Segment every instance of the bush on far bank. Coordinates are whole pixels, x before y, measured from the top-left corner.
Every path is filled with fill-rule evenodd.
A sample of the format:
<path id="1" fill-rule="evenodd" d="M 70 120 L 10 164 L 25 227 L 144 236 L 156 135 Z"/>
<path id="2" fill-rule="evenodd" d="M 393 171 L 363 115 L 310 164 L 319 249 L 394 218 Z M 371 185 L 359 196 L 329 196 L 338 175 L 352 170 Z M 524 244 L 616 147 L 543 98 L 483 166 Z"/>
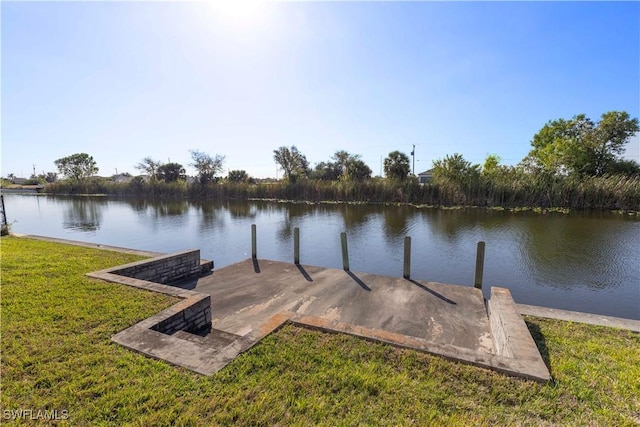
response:
<path id="1" fill-rule="evenodd" d="M 640 210 L 640 178 L 618 175 L 577 179 L 568 177 L 528 174 L 522 174 L 508 179 L 485 177 L 467 182 L 456 182 L 449 180 L 438 180 L 420 184 L 415 178 L 399 181 L 377 178 L 360 181 L 330 181 L 305 179 L 292 183 L 283 182 L 263 183 L 236 183 L 223 181 L 204 184 L 188 183 L 183 180 L 167 183 L 160 181 L 146 181 L 139 176 L 126 183 L 118 183 L 106 178 L 93 178 L 82 180 L 65 180 L 47 184 L 44 189 L 46 194 L 83 195 L 108 195 L 122 197 L 151 198 L 210 199 L 271 199 L 316 202 L 402 203 L 441 206 L 453 206 L 559 208 L 582 210 Z"/>

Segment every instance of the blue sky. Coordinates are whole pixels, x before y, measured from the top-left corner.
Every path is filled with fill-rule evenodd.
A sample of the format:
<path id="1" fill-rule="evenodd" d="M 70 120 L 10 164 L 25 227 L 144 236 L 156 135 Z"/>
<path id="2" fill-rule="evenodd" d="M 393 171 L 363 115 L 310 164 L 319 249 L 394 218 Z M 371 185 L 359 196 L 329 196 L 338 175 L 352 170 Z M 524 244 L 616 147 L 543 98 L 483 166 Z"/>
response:
<path id="1" fill-rule="evenodd" d="M 583 113 L 597 121 L 603 112 L 620 109 L 640 117 L 640 4 L 636 2 L 512 2 L 352 2 L 244 4 L 244 8 L 218 6 L 205 2 L 1 2 L 2 175 L 29 176 L 35 163 L 36 172 L 55 171 L 54 160 L 81 151 L 93 155 L 104 177 L 119 172 L 138 173 L 133 166 L 145 157 L 190 164 L 190 148 L 226 156 L 225 170 L 243 169 L 255 177 L 275 177 L 274 148 L 296 145 L 312 164 L 328 160 L 337 149 L 359 155 L 379 175 L 381 159 L 395 149 L 409 154 L 416 144 L 416 173 L 430 168 L 432 161 L 457 152 L 477 164 L 489 154 L 498 154 L 505 164 L 516 165 L 529 151 L 531 138 L 547 121 Z M 630 158 L 640 162 L 637 136 L 628 152 Z"/>

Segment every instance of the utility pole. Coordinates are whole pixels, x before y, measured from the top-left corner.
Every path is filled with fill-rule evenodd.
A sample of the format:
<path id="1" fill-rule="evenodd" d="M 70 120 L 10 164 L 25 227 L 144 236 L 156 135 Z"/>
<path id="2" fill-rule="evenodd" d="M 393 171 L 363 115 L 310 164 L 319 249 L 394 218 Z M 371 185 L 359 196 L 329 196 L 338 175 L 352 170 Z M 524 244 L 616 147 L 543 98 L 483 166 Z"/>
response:
<path id="1" fill-rule="evenodd" d="M 35 178 L 36 174 L 36 166 L 37 165 L 33 164 L 33 175 Z"/>

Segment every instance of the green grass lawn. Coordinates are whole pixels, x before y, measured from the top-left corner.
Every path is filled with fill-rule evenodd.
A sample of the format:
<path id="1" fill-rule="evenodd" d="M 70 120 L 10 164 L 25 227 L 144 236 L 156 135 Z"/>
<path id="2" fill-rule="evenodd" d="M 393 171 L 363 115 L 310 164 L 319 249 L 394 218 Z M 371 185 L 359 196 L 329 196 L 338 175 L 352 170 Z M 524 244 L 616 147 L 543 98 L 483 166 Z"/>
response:
<path id="1" fill-rule="evenodd" d="M 10 411 L 22 409 L 67 411 L 69 418 L 58 422 L 62 425 L 403 425 L 640 425 L 640 335 L 627 331 L 535 318 L 525 319 L 552 371 L 554 383 L 542 384 L 517 379 L 432 356 L 338 334 L 329 334 L 288 325 L 270 336 L 212 377 L 205 377 L 124 349 L 110 341 L 110 336 L 174 303 L 170 297 L 86 278 L 84 273 L 140 259 L 133 255 L 12 237 L 1 238 L 1 373 L 0 423 L 10 426 Z M 22 419 L 26 425 L 39 422 Z"/>

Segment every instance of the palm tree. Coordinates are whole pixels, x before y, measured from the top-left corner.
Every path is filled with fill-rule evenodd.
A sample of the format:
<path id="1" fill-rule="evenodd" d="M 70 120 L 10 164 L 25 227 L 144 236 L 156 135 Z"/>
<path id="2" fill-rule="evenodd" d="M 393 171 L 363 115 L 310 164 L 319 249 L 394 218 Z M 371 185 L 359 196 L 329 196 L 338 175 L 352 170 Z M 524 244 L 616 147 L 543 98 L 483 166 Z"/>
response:
<path id="1" fill-rule="evenodd" d="M 384 171 L 387 177 L 390 179 L 402 181 L 406 180 L 410 170 L 409 165 L 409 159 L 407 155 L 398 151 L 394 151 L 389 153 L 388 157 L 384 159 Z"/>

